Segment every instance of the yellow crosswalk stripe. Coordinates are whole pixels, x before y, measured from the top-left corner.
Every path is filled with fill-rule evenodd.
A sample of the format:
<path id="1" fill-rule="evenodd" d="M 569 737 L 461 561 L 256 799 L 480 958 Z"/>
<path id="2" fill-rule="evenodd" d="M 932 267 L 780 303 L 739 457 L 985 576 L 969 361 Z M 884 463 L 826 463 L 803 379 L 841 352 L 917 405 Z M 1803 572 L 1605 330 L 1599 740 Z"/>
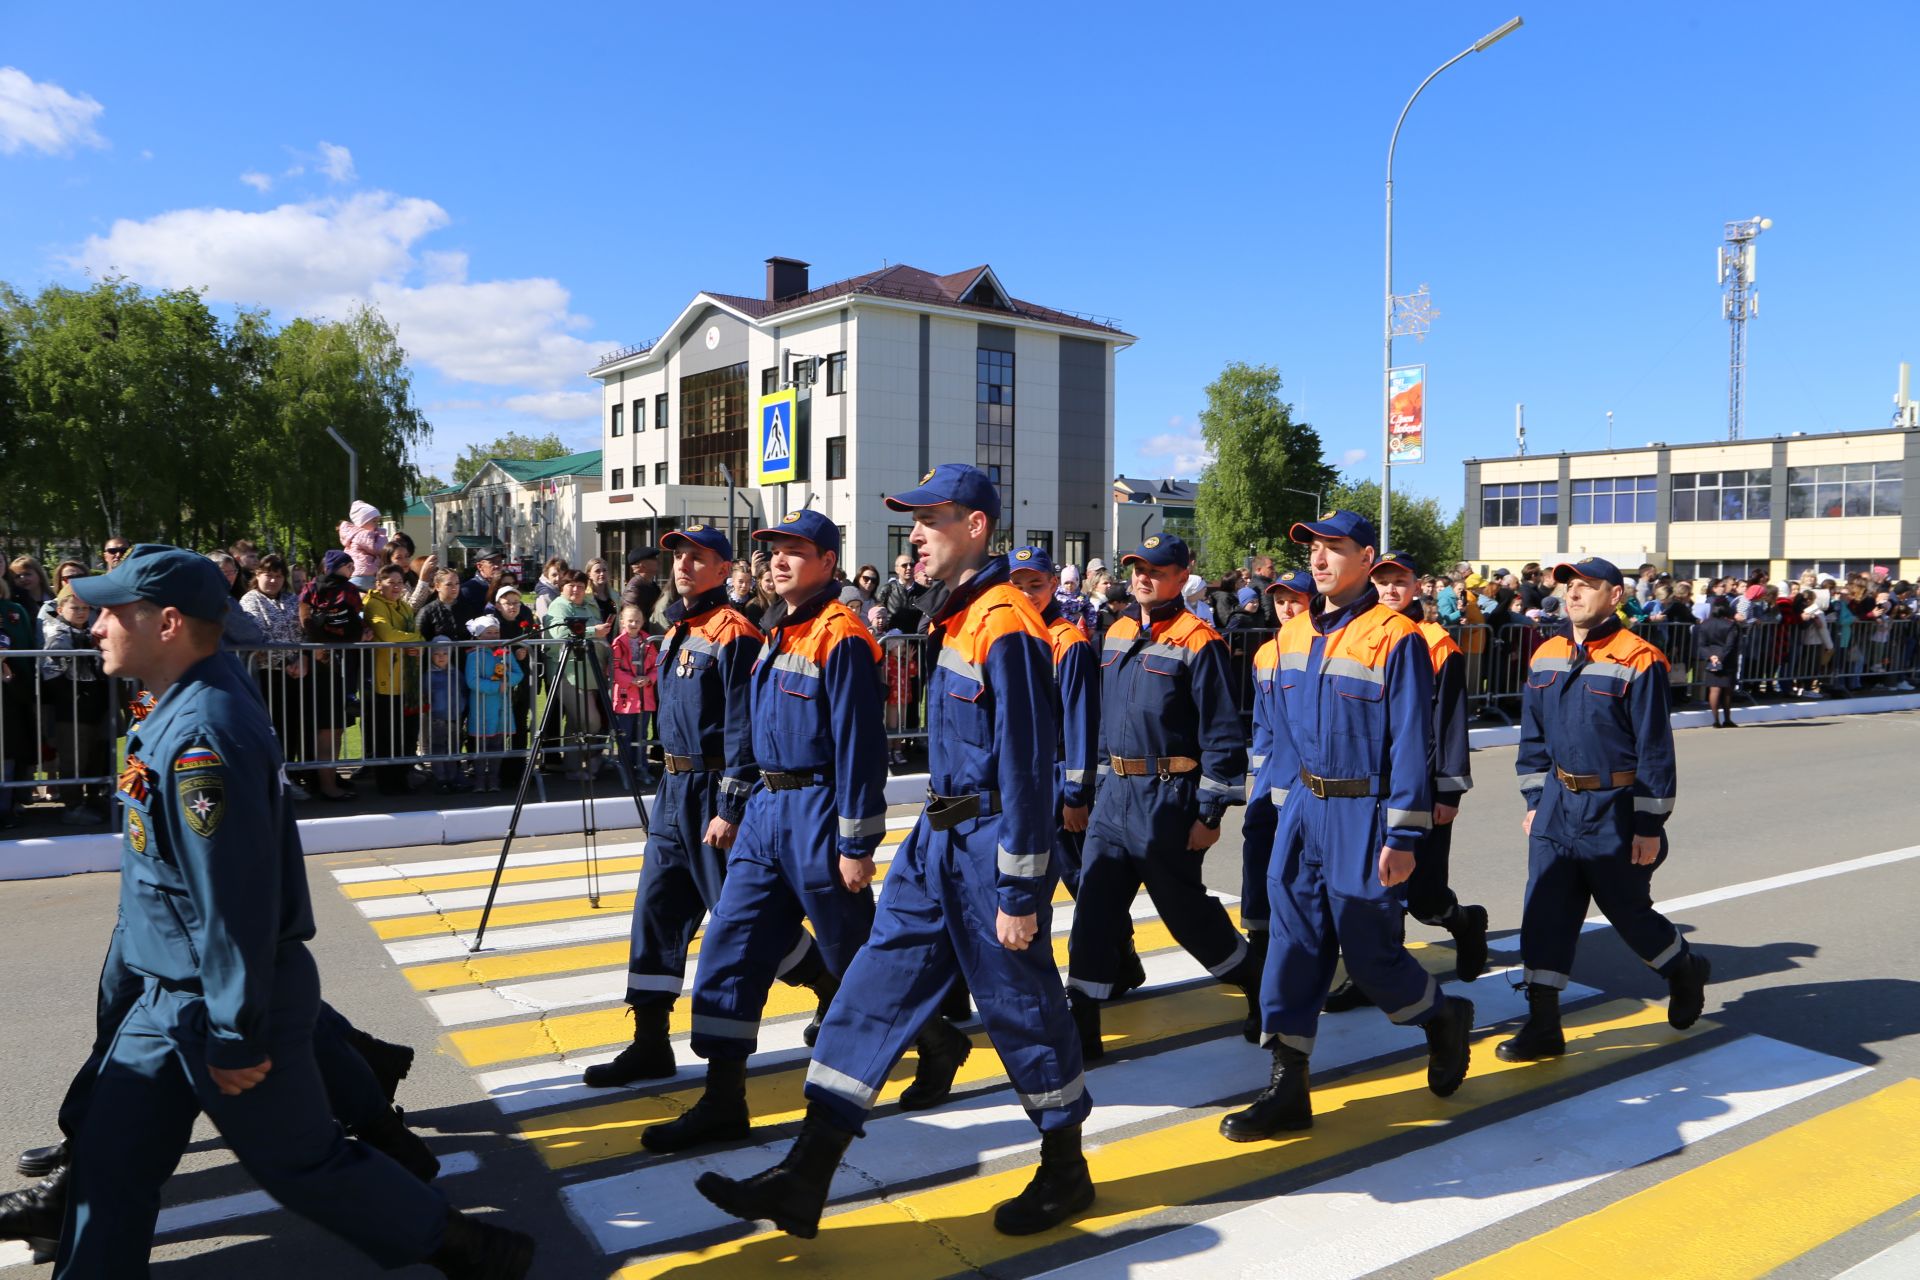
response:
<path id="1" fill-rule="evenodd" d="M 803 1242 L 772 1231 L 634 1263 L 616 1273 L 618 1280 L 646 1280 L 698 1267 L 700 1277 L 762 1277 L 777 1267 L 782 1275 L 832 1277 L 881 1273 L 893 1280 L 929 1279 L 989 1267 L 1038 1249 L 1140 1221 L 1171 1208 L 1215 1198 L 1258 1181 L 1356 1150 L 1411 1128 L 1447 1126 L 1478 1110 L 1579 1076 L 1670 1043 L 1684 1035 L 1665 1026 L 1664 1006 L 1640 1001 L 1616 1001 L 1572 1014 L 1566 1020 L 1569 1053 L 1562 1059 L 1531 1063 L 1504 1063 L 1491 1053 L 1492 1044 L 1510 1030 L 1487 1031 L 1475 1036 L 1474 1070 L 1453 1099 L 1436 1099 L 1425 1088 L 1425 1057 L 1401 1061 L 1315 1089 L 1316 1128 L 1266 1143 L 1237 1144 L 1220 1137 L 1215 1113 L 1103 1145 L 1087 1153 L 1098 1196 L 1088 1216 L 1040 1235 L 1018 1238 L 1000 1235 L 991 1226 L 994 1207 L 1018 1193 L 1032 1175 L 1031 1165 L 970 1178 L 833 1215 L 822 1222 L 820 1238 Z"/>
<path id="2" fill-rule="evenodd" d="M 1736 1280 L 1768 1274 L 1824 1243 L 1912 1199 L 1920 1183 L 1920 1081 L 1909 1079 L 1781 1131 L 1450 1274 L 1463 1280 L 1550 1279 Z"/>

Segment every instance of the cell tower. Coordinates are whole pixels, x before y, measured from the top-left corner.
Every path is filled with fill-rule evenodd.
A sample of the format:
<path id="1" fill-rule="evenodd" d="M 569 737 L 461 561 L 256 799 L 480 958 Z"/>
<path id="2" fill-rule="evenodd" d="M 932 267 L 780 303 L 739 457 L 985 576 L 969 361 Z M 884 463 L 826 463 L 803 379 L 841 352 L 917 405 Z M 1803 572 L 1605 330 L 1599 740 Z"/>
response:
<path id="1" fill-rule="evenodd" d="M 1718 278 L 1723 291 L 1723 312 L 1730 322 L 1730 344 L 1728 398 L 1728 427 L 1730 440 L 1741 440 L 1744 430 L 1745 386 L 1745 324 L 1749 317 L 1757 314 L 1757 294 L 1753 290 L 1755 275 L 1755 239 L 1773 225 L 1770 218 L 1756 217 L 1724 224 L 1724 243 L 1718 252 Z"/>

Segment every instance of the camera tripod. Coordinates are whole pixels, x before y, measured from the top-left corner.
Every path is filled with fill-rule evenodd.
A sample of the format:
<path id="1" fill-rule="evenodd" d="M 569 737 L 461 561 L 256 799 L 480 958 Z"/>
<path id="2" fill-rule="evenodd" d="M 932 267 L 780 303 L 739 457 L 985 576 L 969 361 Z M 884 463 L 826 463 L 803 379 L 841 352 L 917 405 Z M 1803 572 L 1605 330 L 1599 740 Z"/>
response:
<path id="1" fill-rule="evenodd" d="M 612 704 L 604 670 L 585 631 L 567 634 L 559 652 L 559 664 L 538 724 L 531 734 L 512 812 L 470 952 L 479 953 L 492 910 L 548 730 L 556 720 L 568 671 L 585 669 L 592 688 L 581 692 L 595 700 L 606 726 L 605 733 L 569 733 L 558 740 L 563 756 L 571 744 L 579 746 L 585 778 L 581 795 L 581 829 L 587 869 L 588 901 L 596 909 L 601 903 L 597 838 L 598 832 L 592 770 L 585 764 L 594 749 L 604 752 L 611 741 L 616 747 L 613 753 L 620 781 L 633 799 L 643 841 L 649 834 L 645 805 L 637 789 L 625 752 L 618 749 Z"/>

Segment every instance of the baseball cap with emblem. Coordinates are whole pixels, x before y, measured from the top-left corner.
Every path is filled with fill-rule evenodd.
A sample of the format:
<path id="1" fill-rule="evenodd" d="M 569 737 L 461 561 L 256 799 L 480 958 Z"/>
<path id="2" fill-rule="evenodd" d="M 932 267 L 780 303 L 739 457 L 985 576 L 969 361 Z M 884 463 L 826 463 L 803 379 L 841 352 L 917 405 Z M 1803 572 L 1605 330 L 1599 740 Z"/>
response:
<path id="1" fill-rule="evenodd" d="M 1009 571 L 1033 570 L 1045 575 L 1053 575 L 1056 570 L 1049 551 L 1043 548 L 1032 546 L 1025 546 L 1012 551 L 1009 556 Z"/>
<path id="2" fill-rule="evenodd" d="M 997 488 L 984 471 L 966 463 L 942 463 L 924 475 L 919 486 L 904 493 L 885 498 L 886 505 L 892 510 L 904 512 L 951 502 L 985 513 L 991 519 L 998 520 L 1002 508 Z"/>
<path id="3" fill-rule="evenodd" d="M 1611 562 L 1599 557 L 1587 557 L 1578 561 L 1558 563 L 1553 570 L 1553 578 L 1556 583 L 1566 583 L 1576 576 L 1617 586 L 1624 586 L 1623 576 L 1618 568 Z"/>
<path id="4" fill-rule="evenodd" d="M 1172 535 L 1154 535 L 1145 539 L 1137 549 L 1120 558 L 1122 565 L 1137 562 L 1157 567 L 1175 565 L 1184 568 L 1191 564 L 1191 553 L 1182 539 Z"/>
<path id="5" fill-rule="evenodd" d="M 838 527 L 824 514 L 809 507 L 787 513 L 777 525 L 753 531 L 752 538 L 757 541 L 766 541 L 780 537 L 795 537 L 813 543 L 821 552 L 831 552 L 838 555 L 842 547 Z"/>
<path id="6" fill-rule="evenodd" d="M 730 541 L 719 528 L 702 523 L 695 523 L 663 535 L 660 541 L 660 550 L 671 551 L 683 543 L 697 546 L 716 553 L 725 561 L 734 559 Z"/>
<path id="7" fill-rule="evenodd" d="M 173 607 L 186 616 L 209 621 L 224 621 L 229 609 L 229 592 L 223 572 L 204 556 L 166 544 L 138 544 L 108 573 L 72 579 L 69 584 L 75 596 L 93 607 L 113 607 L 143 601 L 162 607 Z"/>
<path id="8" fill-rule="evenodd" d="M 1317 521 L 1295 523 L 1290 531 L 1290 541 L 1304 543 L 1316 538 L 1351 538 L 1357 545 L 1377 547 L 1378 540 L 1373 523 L 1357 513 L 1346 510 L 1334 510 L 1326 513 Z"/>
<path id="9" fill-rule="evenodd" d="M 1401 568 L 1417 580 L 1420 576 L 1417 564 L 1408 553 L 1396 551 L 1387 551 L 1379 555 L 1369 575 L 1377 575 L 1383 568 Z"/>
<path id="10" fill-rule="evenodd" d="M 1283 590 L 1290 591 L 1310 599 L 1317 593 L 1311 573 L 1303 569 L 1296 569 L 1280 576 L 1267 588 L 1269 593 Z"/>

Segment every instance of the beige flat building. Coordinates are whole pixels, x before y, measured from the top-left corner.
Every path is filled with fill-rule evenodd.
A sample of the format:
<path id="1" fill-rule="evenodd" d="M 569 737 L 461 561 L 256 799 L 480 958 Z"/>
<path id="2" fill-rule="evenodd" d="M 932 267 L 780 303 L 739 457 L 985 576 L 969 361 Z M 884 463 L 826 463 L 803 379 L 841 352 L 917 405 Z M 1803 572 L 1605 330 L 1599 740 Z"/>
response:
<path id="1" fill-rule="evenodd" d="M 1908 499 L 1905 480 L 1920 477 L 1920 429 L 1894 429 L 1615 450 L 1468 460 L 1465 464 L 1464 556 L 1477 566 L 1518 568 L 1523 564 L 1601 555 L 1629 571 L 1648 561 L 1687 579 L 1765 572 L 1776 582 L 1810 569 L 1834 577 L 1884 564 L 1896 578 L 1920 579 L 1920 495 Z"/>

